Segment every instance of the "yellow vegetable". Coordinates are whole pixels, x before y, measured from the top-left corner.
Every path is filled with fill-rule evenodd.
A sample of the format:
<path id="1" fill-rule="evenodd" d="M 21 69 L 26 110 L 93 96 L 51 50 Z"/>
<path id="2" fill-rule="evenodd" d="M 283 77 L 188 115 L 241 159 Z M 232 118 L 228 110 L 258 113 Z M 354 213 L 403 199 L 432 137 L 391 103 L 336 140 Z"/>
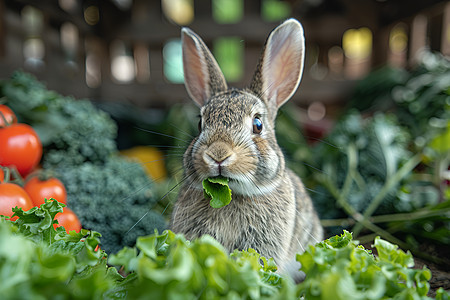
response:
<path id="1" fill-rule="evenodd" d="M 124 150 L 119 153 L 134 160 L 142 164 L 146 172 L 153 180 L 158 182 L 166 179 L 167 175 L 167 171 L 165 165 L 164 156 L 162 152 L 157 149 L 153 147 L 147 146 L 137 146 L 132 148 Z"/>

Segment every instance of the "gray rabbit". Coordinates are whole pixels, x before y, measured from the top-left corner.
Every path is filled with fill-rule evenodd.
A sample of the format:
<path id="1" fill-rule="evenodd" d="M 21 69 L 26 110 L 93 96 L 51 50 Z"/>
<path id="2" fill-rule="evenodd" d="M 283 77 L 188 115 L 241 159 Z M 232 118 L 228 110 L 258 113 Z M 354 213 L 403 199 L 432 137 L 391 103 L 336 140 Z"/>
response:
<path id="1" fill-rule="evenodd" d="M 298 176 L 285 166 L 285 158 L 276 140 L 274 126 L 278 108 L 292 97 L 298 86 L 302 75 L 305 50 L 303 28 L 297 20 L 289 19 L 272 31 L 267 40 L 251 84 L 247 89 L 229 88 L 216 61 L 200 37 L 188 28 L 182 28 L 182 42 L 185 85 L 190 96 L 201 109 L 200 133 L 193 140 L 184 154 L 183 164 L 186 178 L 182 186 L 172 215 L 170 228 L 175 232 L 182 233 L 190 240 L 206 233 L 214 237 L 228 250 L 253 248 L 265 257 L 273 257 L 282 272 L 291 272 L 295 266 L 295 253 L 304 251 L 306 246 L 322 240 L 323 230 L 310 198 Z M 232 200 L 230 204 L 221 208 L 212 208 L 204 196 L 202 181 L 208 177 L 223 176 L 229 178 L 229 186 L 232 191 Z"/>

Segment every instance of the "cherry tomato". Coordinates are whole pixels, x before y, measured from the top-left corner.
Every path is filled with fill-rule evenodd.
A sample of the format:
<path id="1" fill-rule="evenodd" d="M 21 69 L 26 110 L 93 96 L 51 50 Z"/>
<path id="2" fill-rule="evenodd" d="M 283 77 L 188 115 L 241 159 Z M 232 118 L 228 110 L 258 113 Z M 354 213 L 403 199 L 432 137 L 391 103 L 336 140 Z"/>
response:
<path id="1" fill-rule="evenodd" d="M 38 164 L 42 155 L 42 145 L 39 138 L 33 128 L 29 125 L 18 123 L 20 124 L 14 124 L 6 127 L 0 128 L 0 165 L 5 166 L 15 166 L 20 174 L 24 176 L 33 170 Z"/>
<path id="2" fill-rule="evenodd" d="M 5 126 L 17 123 L 17 118 L 13 111 L 7 106 L 5 105 L 1 105 L 0 103 L 0 127 L 5 127 Z M 6 125 L 5 122 L 5 118 L 6 120 Z M 3 114 L 3 118 L 2 116 Z"/>
<path id="3" fill-rule="evenodd" d="M 67 234 L 70 231 L 75 230 L 76 232 L 80 232 L 81 228 L 81 223 L 76 215 L 72 210 L 67 207 L 64 207 L 63 212 L 64 213 L 57 213 L 55 217 L 58 222 L 58 224 L 53 224 L 53 225 L 55 229 L 60 226 L 63 226 L 66 230 Z"/>
<path id="4" fill-rule="evenodd" d="M 53 198 L 62 203 L 67 204 L 67 193 L 65 188 L 62 182 L 56 178 L 52 177 L 46 180 L 40 180 L 38 176 L 35 176 L 28 180 L 27 180 L 24 186 L 25 191 L 28 193 L 32 201 L 35 206 L 39 206 L 45 202 L 45 198 L 48 199 Z"/>
<path id="5" fill-rule="evenodd" d="M 25 211 L 30 209 L 34 207 L 34 206 L 30 198 L 23 188 L 18 185 L 11 183 L 2 183 L 0 186 L 0 215 L 11 216 L 13 215 L 12 208 L 16 207 L 16 206 L 20 207 Z M 19 217 L 15 217 L 10 220 L 14 221 Z"/>

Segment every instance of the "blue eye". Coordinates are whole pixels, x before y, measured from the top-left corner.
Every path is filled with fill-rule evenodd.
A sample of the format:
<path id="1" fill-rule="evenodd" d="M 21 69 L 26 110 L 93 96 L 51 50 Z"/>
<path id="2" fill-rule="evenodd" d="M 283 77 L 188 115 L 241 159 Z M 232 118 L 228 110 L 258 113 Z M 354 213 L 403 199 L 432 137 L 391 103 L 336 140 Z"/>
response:
<path id="1" fill-rule="evenodd" d="M 260 134 L 263 128 L 263 126 L 262 122 L 258 116 L 255 116 L 253 120 L 253 133 L 256 134 Z"/>

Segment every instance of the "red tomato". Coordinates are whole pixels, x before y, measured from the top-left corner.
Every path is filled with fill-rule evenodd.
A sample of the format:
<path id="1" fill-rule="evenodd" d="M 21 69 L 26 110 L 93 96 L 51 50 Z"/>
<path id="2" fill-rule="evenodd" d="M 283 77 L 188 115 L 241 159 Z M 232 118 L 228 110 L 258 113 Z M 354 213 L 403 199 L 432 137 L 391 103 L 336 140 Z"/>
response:
<path id="1" fill-rule="evenodd" d="M 4 127 L 9 125 L 17 123 L 17 118 L 13 111 L 7 106 L 5 105 L 1 105 L 0 103 L 0 127 Z M 6 120 L 6 125 L 5 122 L 5 118 Z M 3 118 L 2 116 L 3 114 Z"/>
<path id="2" fill-rule="evenodd" d="M 35 206 L 39 206 L 45 202 L 44 198 L 48 199 L 53 198 L 62 203 L 67 204 L 67 193 L 65 188 L 62 182 L 56 178 L 50 178 L 47 180 L 41 181 L 38 176 L 34 176 L 25 183 L 24 188 L 29 195 L 32 201 Z"/>
<path id="3" fill-rule="evenodd" d="M 26 211 L 34 207 L 30 198 L 23 188 L 18 185 L 11 183 L 2 183 L 0 186 L 0 215 L 11 216 L 13 215 L 12 208 L 17 206 L 21 208 Z M 19 217 L 15 217 L 10 220 L 14 221 Z"/>
<path id="4" fill-rule="evenodd" d="M 75 230 L 76 232 L 80 232 L 81 228 L 81 223 L 76 215 L 72 210 L 67 207 L 64 207 L 63 212 L 64 213 L 57 213 L 55 217 L 59 224 L 55 224 L 53 225 L 55 229 L 60 226 L 63 226 L 66 230 L 67 234 L 70 231 Z"/>
<path id="5" fill-rule="evenodd" d="M 27 124 L 15 124 L 6 127 L 0 128 L 0 165 L 5 166 L 15 166 L 21 175 L 25 176 L 37 166 L 42 156 L 42 145 L 39 138 L 33 128 Z"/>
<path id="6" fill-rule="evenodd" d="M 0 170 L 0 184 L 3 183 L 4 179 L 4 172 L 1 168 Z"/>

